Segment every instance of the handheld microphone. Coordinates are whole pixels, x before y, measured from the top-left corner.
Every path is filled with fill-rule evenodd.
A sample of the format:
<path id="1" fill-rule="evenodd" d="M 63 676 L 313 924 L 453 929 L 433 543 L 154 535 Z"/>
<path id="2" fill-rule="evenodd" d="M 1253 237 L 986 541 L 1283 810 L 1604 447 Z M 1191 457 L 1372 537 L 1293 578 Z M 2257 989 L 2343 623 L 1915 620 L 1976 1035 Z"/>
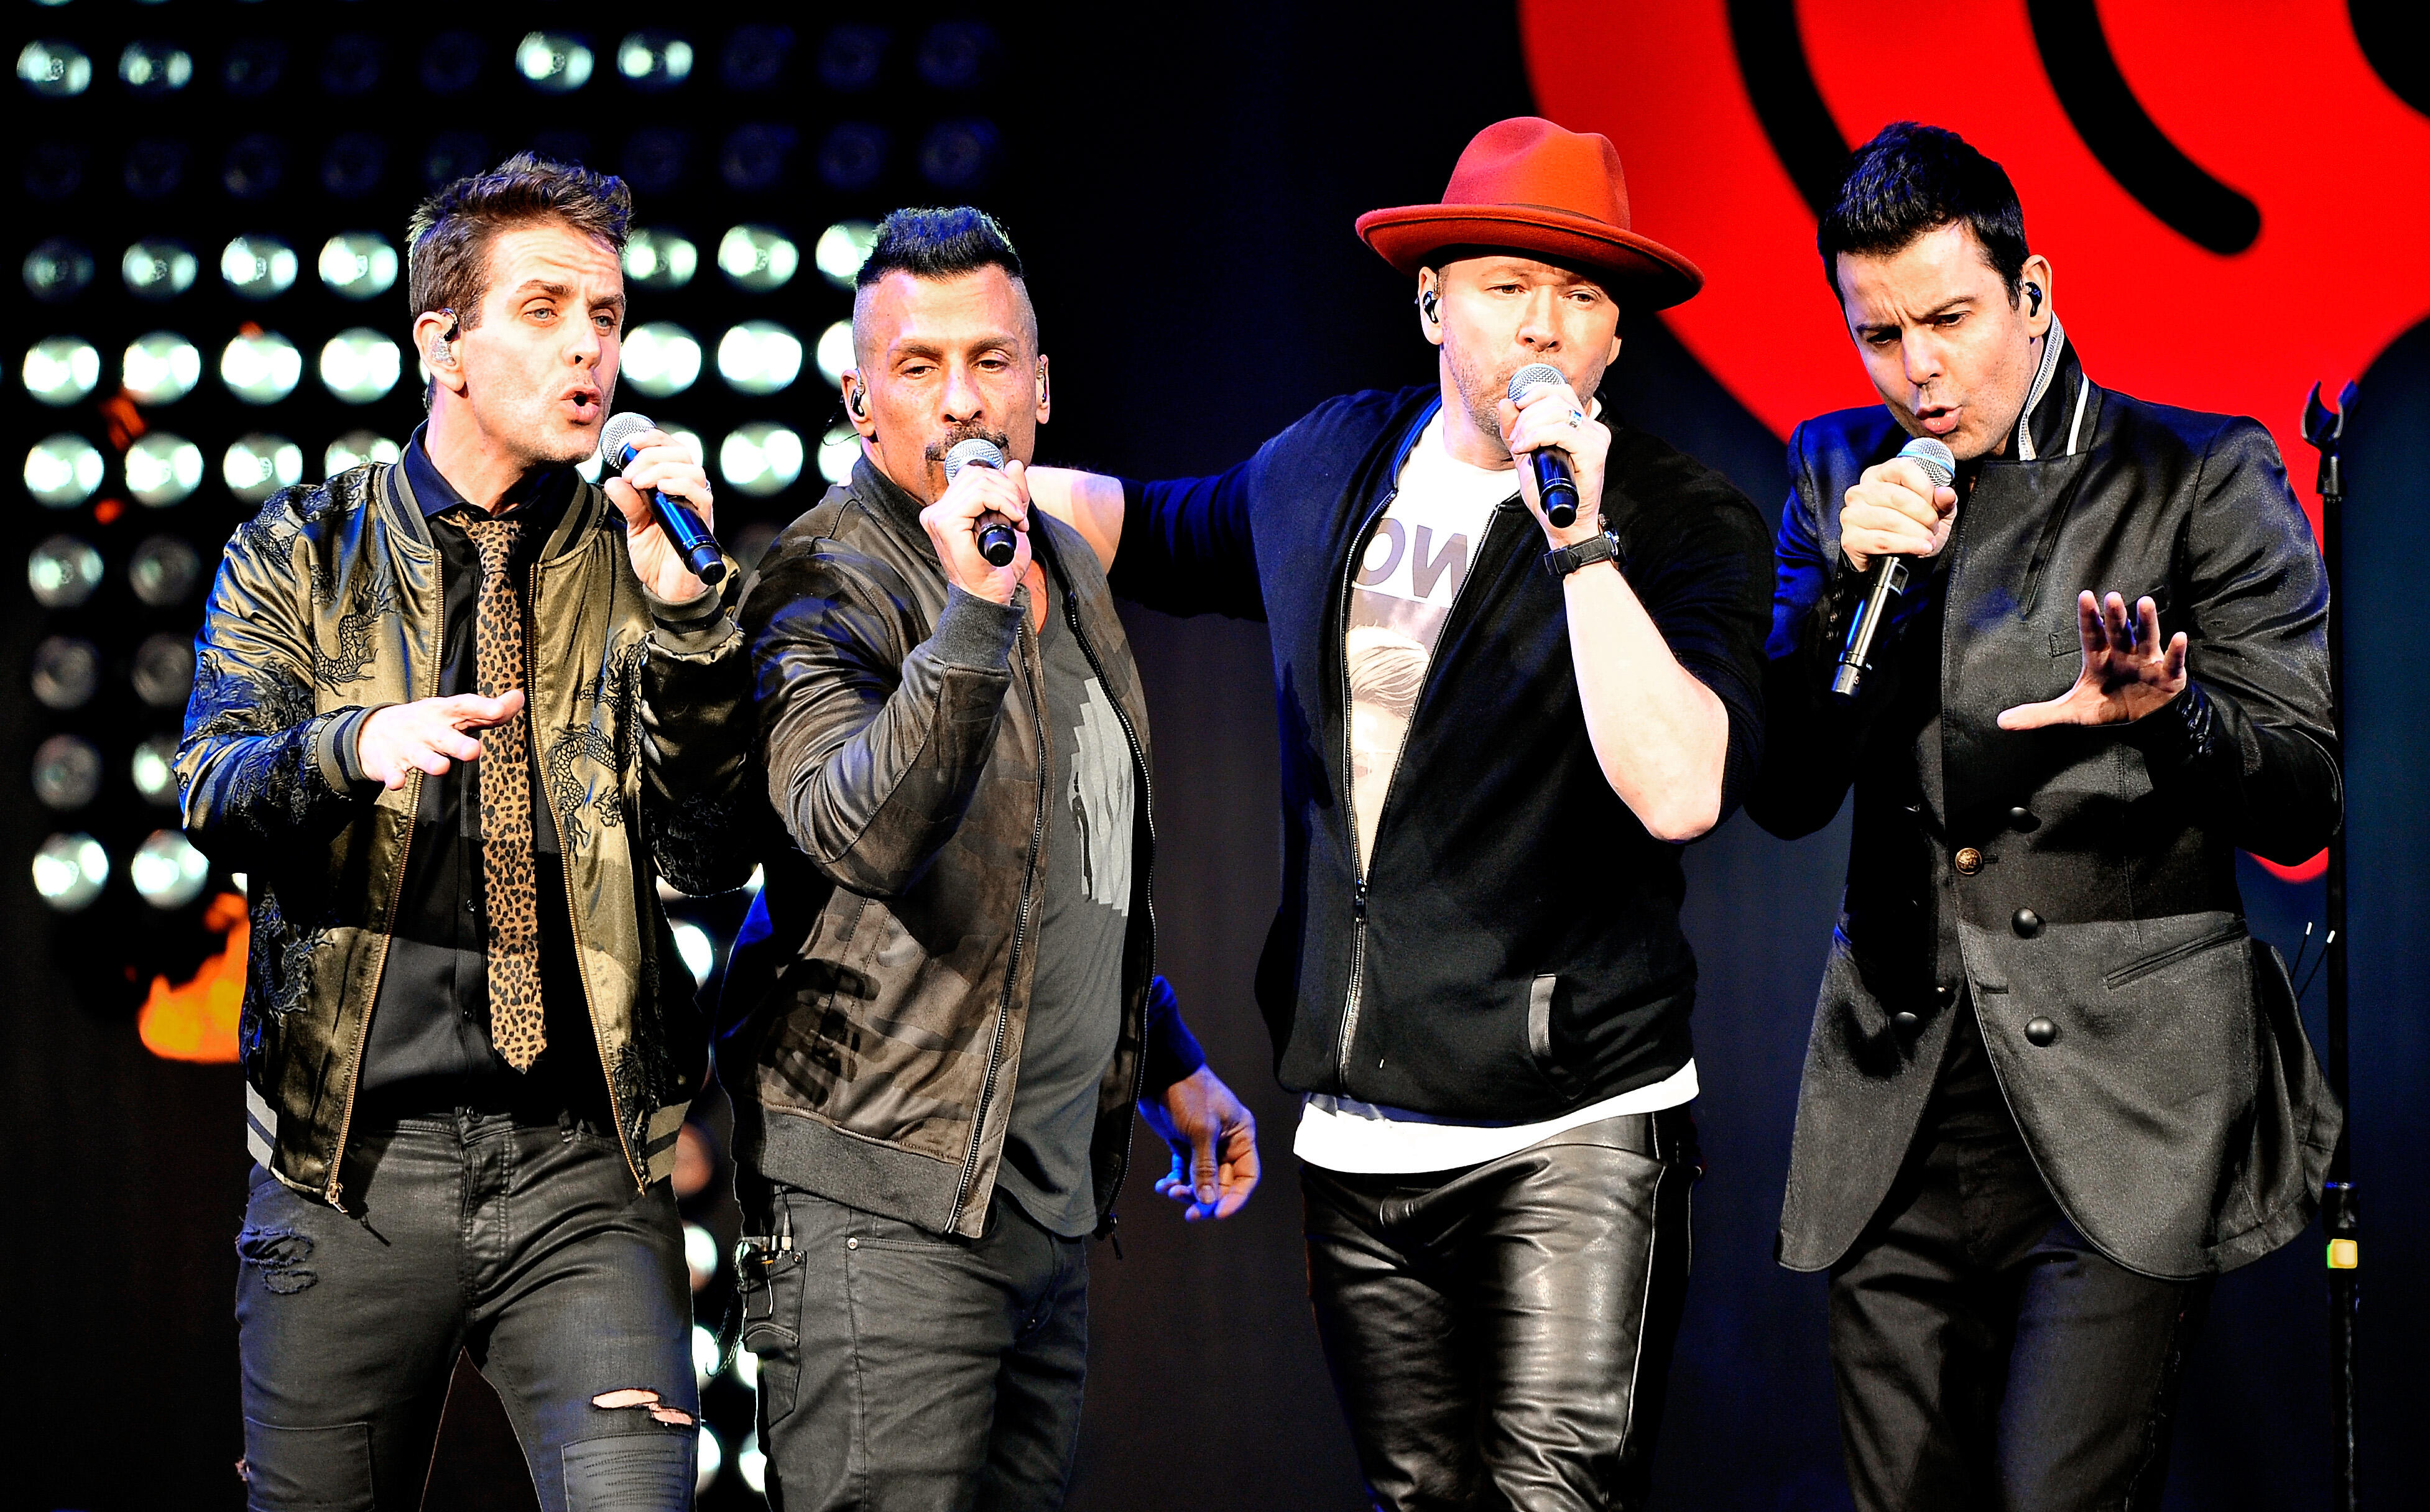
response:
<path id="1" fill-rule="evenodd" d="M 1871 564 L 1869 589 L 1849 626 L 1845 646 L 1838 663 L 1831 685 L 1834 693 L 1850 699 L 1856 695 L 1862 676 L 1869 668 L 1873 642 L 1895 597 L 1902 593 L 1909 578 L 1909 557 L 1885 555 Z M 1948 447 L 1938 440 L 1926 437 L 1910 440 L 1897 455 L 1917 462 L 1937 488 L 1951 486 L 1955 476 L 1955 457 Z"/>
<path id="2" fill-rule="evenodd" d="M 1578 493 L 1570 457 L 1556 449 L 1540 449 L 1531 454 L 1542 508 L 1550 524 L 1565 529 L 1575 522 L 1578 508 Z M 1540 387 L 1566 384 L 1567 376 L 1552 364 L 1538 362 L 1521 367 L 1508 383 L 1507 397 L 1515 404 L 1523 403 L 1525 396 Z"/>
<path id="3" fill-rule="evenodd" d="M 682 557 L 689 570 L 706 585 L 715 586 L 726 573 L 719 546 L 691 509 L 660 490 L 653 490 L 647 494 L 654 517 Z M 614 415 L 602 430 L 601 452 L 621 470 L 630 465 L 640 449 L 633 444 L 633 439 L 657 427 L 647 416 L 630 410 Z"/>
<path id="4" fill-rule="evenodd" d="M 991 510 L 977 520 L 976 539 L 981 555 L 991 566 L 1004 567 L 1013 560 L 1017 551 L 1016 532 L 1008 520 Z M 1001 449 L 986 439 L 974 437 L 957 442 L 947 451 L 942 463 L 949 484 L 957 477 L 964 467 L 974 465 L 1000 471 L 1005 461 Z"/>

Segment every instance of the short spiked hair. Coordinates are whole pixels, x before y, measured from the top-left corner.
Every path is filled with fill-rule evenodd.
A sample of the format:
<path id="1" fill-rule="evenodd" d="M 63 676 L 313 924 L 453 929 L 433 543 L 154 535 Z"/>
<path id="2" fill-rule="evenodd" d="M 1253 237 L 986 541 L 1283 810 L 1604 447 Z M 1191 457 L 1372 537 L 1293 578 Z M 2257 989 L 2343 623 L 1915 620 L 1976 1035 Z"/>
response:
<path id="1" fill-rule="evenodd" d="M 627 237 L 632 210 L 631 193 L 622 179 L 522 152 L 488 172 L 460 178 L 433 193 L 414 211 L 408 227 L 408 289 L 414 317 L 432 310 L 452 310 L 463 329 L 474 328 L 489 282 L 489 247 L 500 231 L 541 221 L 558 220 L 622 253 Z"/>
<path id="2" fill-rule="evenodd" d="M 1962 221 L 1970 229 L 2015 305 L 2028 251 L 2020 200 L 2006 171 L 1953 131 L 1911 122 L 1891 123 L 1856 151 L 1833 208 L 1821 221 L 1817 239 L 1826 278 L 1838 293 L 1838 255 L 1889 256 L 1931 231 Z"/>

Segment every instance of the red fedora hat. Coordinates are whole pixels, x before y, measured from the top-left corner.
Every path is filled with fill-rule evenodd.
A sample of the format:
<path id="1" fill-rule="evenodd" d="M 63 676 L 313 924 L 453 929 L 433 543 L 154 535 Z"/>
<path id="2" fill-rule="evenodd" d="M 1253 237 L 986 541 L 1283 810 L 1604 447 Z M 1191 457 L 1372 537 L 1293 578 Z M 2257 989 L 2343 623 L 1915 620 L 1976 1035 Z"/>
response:
<path id="1" fill-rule="evenodd" d="M 1599 134 L 1576 134 L 1542 118 L 1522 117 L 1498 122 L 1478 133 L 1462 153 L 1440 203 L 1371 210 L 1355 223 L 1361 238 L 1404 274 L 1414 276 L 1430 254 L 1445 246 L 1473 245 L 1506 248 L 1606 275 L 1635 300 L 1656 309 L 1683 302 L 1702 289 L 1703 274 L 1685 257 L 1630 229 L 1629 205 L 1621 161 L 1612 142 Z"/>

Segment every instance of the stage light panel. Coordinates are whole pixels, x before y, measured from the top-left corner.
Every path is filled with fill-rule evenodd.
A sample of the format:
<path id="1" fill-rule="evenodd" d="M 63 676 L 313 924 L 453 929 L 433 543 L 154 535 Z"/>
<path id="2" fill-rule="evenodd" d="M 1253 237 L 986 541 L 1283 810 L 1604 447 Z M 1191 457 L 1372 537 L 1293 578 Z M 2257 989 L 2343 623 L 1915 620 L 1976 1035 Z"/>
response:
<path id="1" fill-rule="evenodd" d="M 375 233 L 355 232 L 332 236 L 323 246 L 317 261 L 317 271 L 325 287 L 341 297 L 358 301 L 374 298 L 393 287 L 400 264 L 395 248 Z"/>
<path id="2" fill-rule="evenodd" d="M 99 353 L 91 343 L 71 335 L 45 339 L 27 349 L 22 370 L 23 382 L 29 394 L 46 406 L 63 407 L 78 403 L 92 391 L 98 380 Z"/>
<path id="3" fill-rule="evenodd" d="M 343 403 L 358 405 L 372 403 L 387 395 L 395 386 L 401 374 L 401 352 L 396 342 L 371 327 L 353 327 L 331 338 L 323 347 L 319 360 L 319 374 L 326 389 Z"/>
<path id="4" fill-rule="evenodd" d="M 151 803 L 164 806 L 175 806 L 180 800 L 174 766 L 176 745 L 175 737 L 162 735 L 148 739 L 137 746 L 130 760 L 130 777 L 139 793 Z"/>
<path id="5" fill-rule="evenodd" d="M 129 667 L 130 681 L 140 698 L 152 707 L 163 709 L 183 708 L 191 692 L 195 660 L 190 635 L 159 633 L 146 638 L 137 648 Z"/>
<path id="6" fill-rule="evenodd" d="M 831 484 L 841 484 L 849 481 L 854 466 L 862 455 L 861 442 L 856 431 L 848 424 L 839 424 L 829 429 L 822 439 L 818 455 L 820 475 Z"/>
<path id="7" fill-rule="evenodd" d="M 157 534 L 141 542 L 127 560 L 127 579 L 138 599 L 149 607 L 161 608 L 174 606 L 189 597 L 200 577 L 201 562 L 197 553 L 182 537 Z"/>
<path id="8" fill-rule="evenodd" d="M 232 443 L 223 457 L 223 478 L 233 494 L 244 504 L 259 504 L 279 489 L 296 484 L 302 476 L 302 453 L 300 447 L 286 438 L 265 433 L 252 433 Z"/>
<path id="9" fill-rule="evenodd" d="M 821 235 L 814 247 L 814 260 L 821 273 L 836 287 L 848 291 L 855 289 L 857 276 L 875 245 L 876 229 L 873 224 L 863 221 L 846 221 L 830 224 Z"/>
<path id="10" fill-rule="evenodd" d="M 44 740 L 34 752 L 31 773 L 31 784 L 39 800 L 53 810 L 71 811 L 88 805 L 98 794 L 105 767 L 100 753 L 90 741 L 73 734 L 60 734 Z"/>
<path id="11" fill-rule="evenodd" d="M 61 98 L 81 94 L 91 86 L 92 65 L 90 58 L 73 44 L 59 40 L 39 40 L 26 42 L 20 52 L 16 69 L 21 82 L 39 96 Z"/>
<path id="12" fill-rule="evenodd" d="M 799 374 L 803 355 L 802 342 L 791 331 L 774 322 L 753 320 L 731 327 L 720 341 L 716 358 L 720 374 L 730 386 L 742 392 L 757 395 L 775 392 L 791 385 Z"/>
<path id="13" fill-rule="evenodd" d="M 719 1269 L 718 1246 L 714 1236 L 706 1228 L 696 1223 L 687 1222 L 684 1226 L 683 1238 L 687 1266 L 696 1278 L 692 1288 L 697 1291 Z"/>
<path id="14" fill-rule="evenodd" d="M 302 374 L 302 356 L 291 341 L 275 331 L 237 336 L 224 348 L 220 361 L 220 376 L 229 390 L 244 403 L 258 406 L 275 403 L 291 394 Z"/>
<path id="15" fill-rule="evenodd" d="M 690 1330 L 689 1343 L 697 1385 L 704 1388 L 711 1378 L 719 1350 L 715 1334 L 705 1326 L 695 1323 Z"/>
<path id="16" fill-rule="evenodd" d="M 118 61 L 118 77 L 130 91 L 142 96 L 158 96 L 180 91 L 190 82 L 193 72 L 191 55 L 173 45 L 156 42 L 137 41 L 125 45 Z"/>
<path id="17" fill-rule="evenodd" d="M 157 301 L 172 298 L 188 291 L 195 280 L 199 264 L 193 254 L 179 242 L 162 239 L 148 239 L 130 245 L 122 258 L 121 271 L 125 289 L 136 297 Z"/>
<path id="18" fill-rule="evenodd" d="M 563 32 L 534 31 L 527 34 L 517 46 L 514 57 L 516 69 L 532 87 L 549 93 L 565 93 L 580 89 L 591 75 L 594 59 L 590 48 L 576 36 Z"/>
<path id="19" fill-rule="evenodd" d="M 201 355 L 191 342 L 175 332 L 162 330 L 149 333 L 129 343 L 122 357 L 122 384 L 128 396 L 143 406 L 159 406 L 175 402 L 191 392 L 199 381 Z"/>
<path id="20" fill-rule="evenodd" d="M 687 922 L 678 922 L 673 925 L 673 934 L 680 955 L 695 979 L 696 985 L 704 982 L 714 962 L 714 948 L 707 934 L 699 925 Z"/>
<path id="21" fill-rule="evenodd" d="M 433 39 L 423 54 L 419 75 L 425 89 L 438 95 L 459 93 L 477 81 L 481 69 L 484 50 L 481 39 L 473 33 L 458 30 L 443 33 Z"/>
<path id="22" fill-rule="evenodd" d="M 617 48 L 618 72 L 638 89 L 656 90 L 670 88 L 688 78 L 694 61 L 693 48 L 686 39 L 659 31 L 638 31 L 628 34 Z"/>
<path id="23" fill-rule="evenodd" d="M 183 907 L 198 896 L 208 880 L 210 862 L 179 833 L 164 829 L 153 832 L 138 848 L 128 864 L 129 878 L 139 894 L 153 906 L 165 911 Z"/>
<path id="24" fill-rule="evenodd" d="M 823 332 L 816 346 L 815 360 L 817 367 L 829 385 L 840 390 L 843 373 L 856 365 L 851 322 L 845 320 L 833 323 Z"/>
<path id="25" fill-rule="evenodd" d="M 229 289 L 241 297 L 255 301 L 267 300 L 287 291 L 295 283 L 299 263 L 295 250 L 275 237 L 248 235 L 236 237 L 225 245 L 219 264 L 222 276 Z"/>
<path id="26" fill-rule="evenodd" d="M 924 137 L 920 153 L 921 173 L 931 183 L 945 190 L 963 190 L 974 186 L 985 176 L 996 158 L 1000 138 L 992 124 L 980 118 L 940 122 Z"/>
<path id="27" fill-rule="evenodd" d="M 680 234 L 661 229 L 637 231 L 629 238 L 623 255 L 626 276 L 644 287 L 661 291 L 680 289 L 689 283 L 696 272 L 698 256 L 695 245 Z"/>
<path id="28" fill-rule="evenodd" d="M 52 908 L 63 913 L 77 912 L 98 899 L 110 874 L 108 854 L 98 840 L 87 833 L 53 834 L 38 850 L 31 863 L 32 879 L 38 892 Z"/>
<path id="29" fill-rule="evenodd" d="M 139 502 L 157 508 L 173 505 L 190 496 L 200 484 L 206 466 L 200 448 L 178 435 L 154 430 L 133 443 L 125 455 L 124 468 L 127 488 Z"/>
<path id="30" fill-rule="evenodd" d="M 80 504 L 96 490 L 104 474 L 104 460 L 99 451 L 80 435 L 61 431 L 47 438 L 29 449 L 24 470 L 25 486 L 36 501 L 51 508 L 66 508 Z"/>
<path id="31" fill-rule="evenodd" d="M 765 1494 L 767 1459 L 755 1432 L 747 1435 L 735 1457 L 737 1472 L 748 1489 L 757 1494 Z M 756 1369 L 751 1382 L 756 1391 Z"/>
<path id="32" fill-rule="evenodd" d="M 714 1483 L 723 1468 L 724 1458 L 723 1447 L 717 1436 L 705 1421 L 697 1429 L 697 1471 L 695 1479 L 695 1495 L 704 1494 Z"/>
<path id="33" fill-rule="evenodd" d="M 27 557 L 27 582 L 36 601 L 48 609 L 71 608 L 83 604 L 99 586 L 105 570 L 100 553 L 85 540 L 59 533 L 42 540 Z"/>
<path id="34" fill-rule="evenodd" d="M 700 343 L 682 326 L 670 323 L 651 323 L 631 329 L 623 341 L 621 374 L 623 379 L 647 397 L 666 397 L 685 390 L 698 379 L 703 357 Z"/>
<path id="35" fill-rule="evenodd" d="M 753 292 L 769 292 L 788 283 L 799 267 L 798 246 L 781 232 L 766 225 L 741 224 L 731 227 L 721 240 L 718 252 L 719 266 L 733 283 Z"/>
<path id="36" fill-rule="evenodd" d="M 725 482 L 746 493 L 764 497 L 780 491 L 797 480 L 805 459 L 804 447 L 799 435 L 788 427 L 771 423 L 757 423 L 741 427 L 724 438 L 719 452 L 719 470 Z"/>
<path id="37" fill-rule="evenodd" d="M 32 659 L 29 681 L 37 700 L 51 709 L 65 711 L 84 706 L 97 690 L 101 664 L 98 650 L 89 641 L 75 637 L 52 636 L 38 643 Z"/>
<path id="38" fill-rule="evenodd" d="M 67 239 L 54 236 L 36 246 L 25 258 L 21 270 L 24 284 L 31 296 L 48 303 L 58 303 L 74 297 L 90 284 L 96 269 L 92 258 L 83 247 Z"/>
<path id="39" fill-rule="evenodd" d="M 401 459 L 401 445 L 370 430 L 357 430 L 346 433 L 331 442 L 325 451 L 325 477 L 330 477 L 364 463 L 395 463 Z"/>

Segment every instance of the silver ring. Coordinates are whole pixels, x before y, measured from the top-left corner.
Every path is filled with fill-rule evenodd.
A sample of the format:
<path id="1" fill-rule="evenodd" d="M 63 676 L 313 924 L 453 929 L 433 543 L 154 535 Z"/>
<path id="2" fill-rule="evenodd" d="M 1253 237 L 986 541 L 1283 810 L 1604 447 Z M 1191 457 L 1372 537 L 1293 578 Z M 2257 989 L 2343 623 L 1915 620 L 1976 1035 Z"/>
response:
<path id="1" fill-rule="evenodd" d="M 1584 411 L 1573 409 L 1570 417 L 1570 424 L 1574 426 L 1582 423 L 1585 418 Z"/>

